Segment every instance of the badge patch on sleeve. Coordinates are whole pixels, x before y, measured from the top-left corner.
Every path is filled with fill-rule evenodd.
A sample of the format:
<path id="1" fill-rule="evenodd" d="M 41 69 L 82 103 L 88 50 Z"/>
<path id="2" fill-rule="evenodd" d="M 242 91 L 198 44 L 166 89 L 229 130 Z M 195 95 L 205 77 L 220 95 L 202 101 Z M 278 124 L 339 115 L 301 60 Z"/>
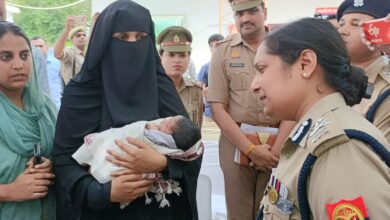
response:
<path id="1" fill-rule="evenodd" d="M 336 203 L 332 204 L 326 204 L 327 211 L 329 219 L 332 220 L 342 220 L 346 219 L 351 220 L 364 220 L 369 218 L 368 214 L 367 209 L 364 203 L 363 198 L 364 197 L 360 196 L 359 197 L 353 200 L 342 200 Z"/>

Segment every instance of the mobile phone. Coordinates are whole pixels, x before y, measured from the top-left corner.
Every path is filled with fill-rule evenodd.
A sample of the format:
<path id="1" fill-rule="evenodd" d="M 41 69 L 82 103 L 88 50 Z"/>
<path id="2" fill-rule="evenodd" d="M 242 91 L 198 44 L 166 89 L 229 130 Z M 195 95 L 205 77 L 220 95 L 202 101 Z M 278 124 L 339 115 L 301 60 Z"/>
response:
<path id="1" fill-rule="evenodd" d="M 87 23 L 87 17 L 85 16 L 73 16 L 73 20 L 75 21 L 75 25 L 78 26 L 85 26 Z"/>
<path id="2" fill-rule="evenodd" d="M 42 163 L 41 152 L 41 147 L 40 143 L 38 143 L 34 145 L 34 151 L 33 149 L 34 153 L 33 151 L 34 157 L 34 163 L 35 165 L 40 164 Z"/>
<path id="3" fill-rule="evenodd" d="M 363 27 L 366 38 L 373 44 L 390 44 L 390 22 L 384 20 L 386 19 L 382 18 L 381 19 L 377 19 L 368 21 L 363 23 Z"/>

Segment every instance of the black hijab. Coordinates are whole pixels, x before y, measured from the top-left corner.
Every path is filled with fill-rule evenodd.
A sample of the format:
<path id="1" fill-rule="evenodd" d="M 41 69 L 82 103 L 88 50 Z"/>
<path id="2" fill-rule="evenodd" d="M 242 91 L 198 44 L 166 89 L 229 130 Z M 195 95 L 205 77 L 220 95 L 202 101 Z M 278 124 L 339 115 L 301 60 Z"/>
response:
<path id="1" fill-rule="evenodd" d="M 91 181 L 96 181 L 87 171 L 70 157 L 83 143 L 84 135 L 105 130 L 111 127 L 119 127 L 140 120 L 147 120 L 176 115 L 188 115 L 172 82 L 164 72 L 155 44 L 155 38 L 153 25 L 149 11 L 136 3 L 126 0 L 120 0 L 113 3 L 102 12 L 97 20 L 91 36 L 86 57 L 81 70 L 69 83 L 64 90 L 61 106 L 57 121 L 53 151 L 55 174 L 56 172 L 57 207 L 63 209 L 68 208 L 71 213 L 80 213 L 87 188 Z M 135 42 L 127 42 L 112 38 L 114 32 L 138 31 L 147 33 L 147 37 Z M 77 218 L 69 213 L 69 219 Z"/>
<path id="2" fill-rule="evenodd" d="M 107 129 L 111 127 L 119 127 L 140 120 L 149 120 L 178 114 L 187 115 L 173 84 L 164 71 L 155 46 L 154 28 L 149 11 L 136 3 L 122 0 L 113 3 L 102 12 L 97 20 L 91 36 L 85 61 L 79 74 L 71 80 L 64 90 L 61 107 L 57 123 L 56 142 L 60 145 L 77 145 L 82 143 L 82 137 L 87 134 Z M 147 33 L 147 37 L 135 42 L 122 41 L 111 37 L 114 32 L 138 31 Z"/>

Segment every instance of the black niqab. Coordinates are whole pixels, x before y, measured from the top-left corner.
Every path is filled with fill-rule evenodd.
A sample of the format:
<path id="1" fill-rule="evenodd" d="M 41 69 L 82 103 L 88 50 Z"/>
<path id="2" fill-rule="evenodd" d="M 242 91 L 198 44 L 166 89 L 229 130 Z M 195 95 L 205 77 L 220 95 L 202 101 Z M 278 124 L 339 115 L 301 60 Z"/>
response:
<path id="1" fill-rule="evenodd" d="M 85 210 L 84 202 L 88 185 L 95 180 L 86 169 L 79 165 L 71 156 L 83 143 L 84 136 L 91 133 L 98 132 L 113 127 L 119 127 L 140 120 L 147 120 L 176 115 L 188 116 L 172 82 L 164 72 L 155 44 L 154 28 L 149 11 L 136 3 L 126 0 L 120 0 L 113 3 L 102 12 L 97 20 L 91 36 L 85 61 L 79 74 L 75 76 L 65 88 L 57 121 L 53 152 L 56 180 L 57 202 L 57 219 L 60 215 L 64 219 L 79 219 L 82 211 L 90 217 L 81 219 L 93 219 L 104 218 L 97 212 L 89 212 Z M 127 42 L 112 38 L 114 32 L 138 31 L 147 33 L 147 37 L 135 42 Z M 190 178 L 197 178 L 201 159 L 190 164 L 190 169 L 194 175 Z M 181 170 L 176 168 L 178 175 L 184 175 Z M 191 185 L 191 192 L 196 189 L 196 180 L 195 185 Z M 133 210 L 139 210 L 134 202 L 129 207 L 137 207 Z M 178 161 L 170 164 L 180 164 Z M 173 167 L 177 165 L 167 165 Z"/>

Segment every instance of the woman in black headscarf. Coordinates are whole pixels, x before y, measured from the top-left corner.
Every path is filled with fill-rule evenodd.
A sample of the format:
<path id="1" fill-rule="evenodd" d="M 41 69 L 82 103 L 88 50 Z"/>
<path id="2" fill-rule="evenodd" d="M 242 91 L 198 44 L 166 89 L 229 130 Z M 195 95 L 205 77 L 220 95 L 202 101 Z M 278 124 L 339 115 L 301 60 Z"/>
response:
<path id="1" fill-rule="evenodd" d="M 154 29 L 149 11 L 135 3 L 127 0 L 121 0 L 113 3 L 104 10 L 97 20 L 91 36 L 87 54 L 80 73 L 65 88 L 57 123 L 53 152 L 56 178 L 57 204 L 57 219 L 71 220 L 130 219 L 134 220 L 157 219 L 175 220 L 180 219 L 198 219 L 195 198 L 197 178 L 200 168 L 201 158 L 191 162 L 184 162 L 167 158 L 141 143 L 135 141 L 130 142 L 141 147 L 131 154 L 127 154 L 112 159 L 131 170 L 122 173 L 111 182 L 104 184 L 98 183 L 87 170 L 78 164 L 71 156 L 83 143 L 83 137 L 88 134 L 101 131 L 113 127 L 118 127 L 140 120 L 148 120 L 180 114 L 188 117 L 184 107 L 172 83 L 165 73 L 161 65 L 155 45 Z M 157 202 L 153 202 L 149 205 L 145 205 L 145 198 L 137 198 L 149 189 L 151 181 L 143 180 L 138 173 L 162 171 L 164 177 L 177 180 L 183 190 L 180 196 L 172 195 L 166 195 L 171 205 L 169 208 L 159 208 Z M 119 202 L 132 202 L 124 209 L 119 209 Z"/>

